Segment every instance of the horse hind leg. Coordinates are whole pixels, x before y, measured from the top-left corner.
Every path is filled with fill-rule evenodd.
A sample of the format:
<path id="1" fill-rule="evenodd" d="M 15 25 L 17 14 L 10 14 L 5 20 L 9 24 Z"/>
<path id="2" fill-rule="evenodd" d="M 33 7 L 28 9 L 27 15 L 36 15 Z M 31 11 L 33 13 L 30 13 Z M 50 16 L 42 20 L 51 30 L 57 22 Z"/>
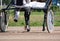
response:
<path id="1" fill-rule="evenodd" d="M 45 31 L 45 18 L 43 22 L 43 27 L 42 31 Z"/>
<path id="2" fill-rule="evenodd" d="M 44 14 L 45 12 L 44 16 L 43 27 L 42 31 L 45 31 L 46 21 L 47 17 L 46 19 L 47 13 L 45 9 Z"/>

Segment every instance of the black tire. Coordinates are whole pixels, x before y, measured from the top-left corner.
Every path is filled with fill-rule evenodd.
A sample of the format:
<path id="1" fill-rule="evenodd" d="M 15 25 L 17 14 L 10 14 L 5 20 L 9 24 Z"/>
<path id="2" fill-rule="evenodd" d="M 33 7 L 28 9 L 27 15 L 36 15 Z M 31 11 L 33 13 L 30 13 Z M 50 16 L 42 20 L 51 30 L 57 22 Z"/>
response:
<path id="1" fill-rule="evenodd" d="M 53 32 L 54 28 L 54 14 L 52 10 L 48 10 L 47 15 L 47 22 L 46 20 L 47 24 L 46 22 L 47 26 L 47 30 L 49 33 Z"/>
<path id="2" fill-rule="evenodd" d="M 0 15 L 1 13 L 0 18 L 0 28 L 1 32 L 6 32 L 7 31 L 8 23 L 8 16 L 6 12 L 1 12 Z"/>

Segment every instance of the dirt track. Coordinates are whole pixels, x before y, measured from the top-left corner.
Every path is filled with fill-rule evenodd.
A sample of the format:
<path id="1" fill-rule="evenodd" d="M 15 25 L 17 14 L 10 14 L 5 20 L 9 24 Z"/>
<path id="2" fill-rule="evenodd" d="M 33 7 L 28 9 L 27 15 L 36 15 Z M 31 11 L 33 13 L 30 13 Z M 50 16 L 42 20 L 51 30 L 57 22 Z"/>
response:
<path id="1" fill-rule="evenodd" d="M 33 27 L 35 28 L 31 27 L 31 31 L 29 32 L 24 31 L 24 27 L 9 27 L 7 32 L 2 33 L 1 31 L 0 34 L 0 41 L 60 41 L 60 27 L 55 27 L 55 31 L 54 29 L 53 33 L 48 33 L 47 31 L 43 32 L 42 29 L 42 27 Z"/>

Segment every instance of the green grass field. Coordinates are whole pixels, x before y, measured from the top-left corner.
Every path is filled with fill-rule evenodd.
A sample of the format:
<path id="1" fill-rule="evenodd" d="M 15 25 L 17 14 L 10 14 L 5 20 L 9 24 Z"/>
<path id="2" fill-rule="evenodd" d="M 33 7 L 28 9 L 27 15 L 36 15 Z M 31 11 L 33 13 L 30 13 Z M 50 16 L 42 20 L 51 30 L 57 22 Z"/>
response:
<path id="1" fill-rule="evenodd" d="M 33 11 L 30 16 L 30 26 L 42 26 L 43 22 L 44 18 L 43 20 L 44 16 L 44 12 L 41 11 L 41 12 L 34 11 L 36 12 Z M 20 15 L 18 22 L 14 22 L 13 20 L 14 20 L 13 16 L 14 17 L 13 11 L 11 12 L 10 13 L 9 22 L 9 26 L 24 26 L 25 25 L 24 16 L 24 12 L 21 12 Z M 55 17 L 54 22 L 55 27 L 56 26 L 60 26 L 60 12 L 58 11 L 56 11 L 54 15 L 54 19 Z"/>
<path id="2" fill-rule="evenodd" d="M 30 25 L 33 26 L 41 26 L 43 22 L 43 16 L 44 16 L 43 12 L 32 12 L 32 14 L 30 16 Z M 9 26 L 24 26 L 25 25 L 24 16 L 24 12 L 21 12 L 18 22 L 14 22 L 13 19 L 14 21 L 14 15 L 12 14 L 10 14 L 9 21 Z"/>
<path id="3" fill-rule="evenodd" d="M 44 18 L 43 20 L 44 16 L 44 12 L 40 11 L 42 12 L 38 11 L 40 12 L 36 11 L 34 12 L 33 10 L 30 16 L 30 26 L 42 26 L 43 22 Z M 22 13 L 20 14 L 18 22 L 14 22 L 14 14 L 13 10 L 8 13 L 10 13 L 9 22 L 9 26 L 24 26 L 25 25 L 24 16 L 24 12 L 20 12 Z M 53 5 L 54 17 L 54 25 L 56 26 L 60 26 L 60 7 L 54 6 Z"/>

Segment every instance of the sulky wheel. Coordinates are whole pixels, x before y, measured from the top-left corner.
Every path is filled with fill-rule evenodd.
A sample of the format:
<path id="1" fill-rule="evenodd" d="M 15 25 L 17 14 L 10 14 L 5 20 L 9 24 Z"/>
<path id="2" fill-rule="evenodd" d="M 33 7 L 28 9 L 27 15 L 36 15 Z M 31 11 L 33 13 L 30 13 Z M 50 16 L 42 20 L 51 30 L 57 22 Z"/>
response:
<path id="1" fill-rule="evenodd" d="M 47 29 L 50 34 L 54 29 L 54 15 L 52 10 L 48 10 L 47 15 L 47 22 L 46 20 L 47 24 L 46 22 L 47 26 Z"/>
<path id="2" fill-rule="evenodd" d="M 3 11 L 3 12 L 0 13 L 0 28 L 1 32 L 6 32 L 7 30 L 8 25 L 8 21 L 9 17 L 7 13 Z"/>

